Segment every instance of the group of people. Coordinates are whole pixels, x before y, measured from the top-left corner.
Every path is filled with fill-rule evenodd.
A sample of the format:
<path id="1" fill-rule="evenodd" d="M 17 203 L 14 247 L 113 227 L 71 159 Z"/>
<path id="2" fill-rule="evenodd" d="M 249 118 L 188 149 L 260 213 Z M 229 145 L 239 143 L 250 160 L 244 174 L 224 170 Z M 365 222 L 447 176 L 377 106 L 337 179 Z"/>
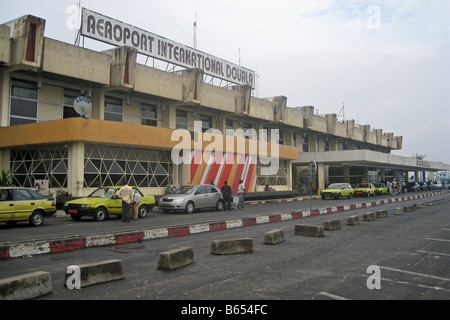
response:
<path id="1" fill-rule="evenodd" d="M 392 183 L 389 183 L 388 181 L 388 185 L 390 193 L 391 194 L 401 194 L 402 192 L 406 192 L 406 185 L 405 181 L 404 181 L 393 179 Z"/>
<path id="2" fill-rule="evenodd" d="M 142 198 L 138 191 L 133 192 L 132 188 L 127 184 L 117 191 L 117 196 L 122 199 L 122 222 L 129 222 L 133 220 L 137 220 L 139 211 L 139 205 Z M 133 209 L 133 215 L 131 215 L 131 209 Z"/>
<path id="3" fill-rule="evenodd" d="M 232 212 L 232 206 L 231 204 L 233 199 L 231 186 L 230 185 L 229 186 L 227 181 L 224 181 L 224 185 L 221 187 L 221 191 L 223 195 L 224 207 L 224 211 L 228 210 Z M 239 180 L 238 193 L 239 201 L 238 199 L 237 209 L 240 210 L 244 209 L 244 201 L 245 187 L 243 183 L 243 180 Z M 215 185 L 213 181 L 211 180 L 210 184 Z"/>
<path id="4" fill-rule="evenodd" d="M 141 200 L 141 196 L 138 191 L 134 192 L 132 188 L 126 184 L 117 192 L 117 196 L 122 199 L 122 222 L 130 222 L 133 220 L 137 220 L 138 218 L 139 205 Z M 233 200 L 232 189 L 228 182 L 224 180 L 224 185 L 220 188 L 223 195 L 224 205 L 224 210 L 233 211 L 231 204 Z M 243 180 L 239 180 L 239 184 L 237 192 L 239 198 L 237 206 L 237 209 L 240 210 L 244 209 L 244 195 L 246 190 L 244 185 Z M 209 184 L 215 185 L 212 180 Z M 131 215 L 131 209 L 133 209 L 133 215 Z"/>

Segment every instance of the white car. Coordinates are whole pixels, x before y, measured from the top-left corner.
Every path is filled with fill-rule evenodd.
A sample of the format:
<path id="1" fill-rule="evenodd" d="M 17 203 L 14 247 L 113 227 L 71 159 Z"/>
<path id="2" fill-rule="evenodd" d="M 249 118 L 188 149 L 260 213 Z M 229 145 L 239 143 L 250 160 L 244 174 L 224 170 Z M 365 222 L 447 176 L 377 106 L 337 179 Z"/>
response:
<path id="1" fill-rule="evenodd" d="M 158 202 L 158 206 L 166 213 L 172 210 L 181 210 L 187 213 L 191 213 L 200 208 L 214 208 L 218 211 L 223 211 L 224 205 L 222 194 L 218 188 L 212 185 L 183 185 L 175 190 L 173 193 L 162 196 Z"/>

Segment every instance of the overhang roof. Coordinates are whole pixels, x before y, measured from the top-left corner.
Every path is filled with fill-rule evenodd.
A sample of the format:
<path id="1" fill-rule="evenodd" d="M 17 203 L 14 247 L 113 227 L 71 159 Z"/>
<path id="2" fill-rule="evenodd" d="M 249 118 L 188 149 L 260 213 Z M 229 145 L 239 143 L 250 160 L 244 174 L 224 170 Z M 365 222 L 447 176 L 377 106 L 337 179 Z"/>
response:
<path id="1" fill-rule="evenodd" d="M 429 171 L 433 172 L 440 171 L 446 171 L 450 170 L 450 165 L 438 162 L 426 161 L 400 156 L 368 150 L 347 150 L 343 151 L 313 152 L 300 152 L 299 160 L 294 160 L 292 165 L 307 165 L 310 161 L 314 161 L 317 163 L 322 163 L 326 165 L 334 165 L 359 166 L 379 168 L 390 169 L 400 169 L 412 171 Z"/>

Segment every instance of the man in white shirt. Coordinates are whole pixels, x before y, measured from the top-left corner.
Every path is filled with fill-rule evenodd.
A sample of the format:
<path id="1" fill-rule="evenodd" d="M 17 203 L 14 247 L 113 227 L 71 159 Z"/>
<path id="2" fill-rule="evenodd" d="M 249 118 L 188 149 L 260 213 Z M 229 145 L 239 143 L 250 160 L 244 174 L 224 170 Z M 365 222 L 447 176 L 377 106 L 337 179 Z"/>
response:
<path id="1" fill-rule="evenodd" d="M 122 222 L 130 222 L 130 211 L 131 205 L 133 201 L 133 195 L 132 188 L 126 184 L 127 185 L 124 186 L 117 192 L 117 196 L 122 199 Z"/>
<path id="2" fill-rule="evenodd" d="M 245 187 L 243 183 L 243 180 L 239 180 L 238 194 L 239 198 L 238 205 L 237 204 L 237 209 L 244 209 L 244 201 Z"/>

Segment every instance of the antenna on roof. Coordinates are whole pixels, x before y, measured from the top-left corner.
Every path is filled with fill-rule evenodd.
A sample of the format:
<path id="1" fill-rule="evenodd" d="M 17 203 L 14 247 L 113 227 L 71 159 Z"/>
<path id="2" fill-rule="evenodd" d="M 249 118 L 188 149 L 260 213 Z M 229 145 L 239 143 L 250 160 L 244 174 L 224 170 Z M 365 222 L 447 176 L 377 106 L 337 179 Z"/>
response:
<path id="1" fill-rule="evenodd" d="M 193 25 L 193 34 L 194 48 L 197 49 L 197 13 L 195 13 L 195 19 Z"/>
<path id="2" fill-rule="evenodd" d="M 343 105 L 338 115 L 337 120 L 338 118 L 338 121 L 341 116 L 342 118 L 343 123 L 345 120 L 345 107 L 343 102 Z"/>

